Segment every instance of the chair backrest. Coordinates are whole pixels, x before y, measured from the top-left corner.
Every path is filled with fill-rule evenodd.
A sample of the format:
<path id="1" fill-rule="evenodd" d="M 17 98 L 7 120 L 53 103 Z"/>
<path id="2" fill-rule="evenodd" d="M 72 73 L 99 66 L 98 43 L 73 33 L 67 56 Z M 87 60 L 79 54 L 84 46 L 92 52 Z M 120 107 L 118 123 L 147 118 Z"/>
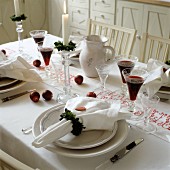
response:
<path id="1" fill-rule="evenodd" d="M 152 58 L 158 60 L 162 62 L 166 62 L 164 61 L 168 60 L 168 55 L 170 55 L 170 39 L 166 39 L 161 37 L 154 36 L 147 33 L 143 33 L 142 37 L 141 48 L 141 53 L 140 51 L 141 58 L 141 62 L 147 63 L 150 58 Z"/>
<path id="2" fill-rule="evenodd" d="M 0 149 L 0 170 L 40 170 L 38 169 L 34 169 L 24 164 L 16 159 L 9 155 L 5 152 Z"/>
<path id="3" fill-rule="evenodd" d="M 129 55 L 133 46 L 134 40 L 134 38 L 136 34 L 136 30 L 134 29 L 127 28 L 116 25 L 110 25 L 89 19 L 88 24 L 87 36 L 88 35 L 101 35 L 106 36 L 109 40 L 107 43 L 107 45 L 111 46 L 114 48 L 117 55 L 122 54 Z"/>

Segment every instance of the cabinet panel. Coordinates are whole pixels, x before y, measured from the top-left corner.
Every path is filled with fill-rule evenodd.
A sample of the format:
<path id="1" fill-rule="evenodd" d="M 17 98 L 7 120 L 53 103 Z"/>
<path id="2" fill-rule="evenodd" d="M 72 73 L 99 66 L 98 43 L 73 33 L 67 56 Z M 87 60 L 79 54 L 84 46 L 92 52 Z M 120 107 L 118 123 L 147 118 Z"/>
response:
<path id="1" fill-rule="evenodd" d="M 137 56 L 140 57 L 140 47 L 142 31 L 143 13 L 143 4 L 137 3 L 128 2 L 124 1 L 118 1 L 117 8 L 118 8 L 117 11 L 116 23 L 121 26 L 134 29 L 137 30 L 137 38 L 135 40 L 134 46 L 132 50 L 132 54 Z"/>
<path id="2" fill-rule="evenodd" d="M 89 0 L 68 0 L 68 5 L 71 6 L 75 6 L 85 8 L 89 8 Z"/>
<path id="3" fill-rule="evenodd" d="M 69 10 L 69 14 L 70 26 L 77 27 L 77 28 L 86 29 L 87 27 L 87 20 L 89 17 L 89 13 L 88 9 L 84 9 L 75 7 L 71 7 Z"/>
<path id="4" fill-rule="evenodd" d="M 92 10 L 100 11 L 108 13 L 110 13 L 114 14 L 115 12 L 115 1 L 113 0 L 92 0 L 91 2 L 91 6 Z"/>
<path id="5" fill-rule="evenodd" d="M 168 7 L 164 7 L 152 5 L 145 5 L 144 7 L 144 11 L 143 16 L 144 14 L 143 21 L 143 32 L 148 32 L 148 33 L 156 36 L 160 36 L 163 37 L 168 38 L 170 33 L 170 16 L 169 18 L 170 8 Z"/>
<path id="6" fill-rule="evenodd" d="M 91 19 L 104 23 L 112 25 L 114 25 L 114 15 L 106 13 L 99 12 L 95 11 L 91 11 Z"/>

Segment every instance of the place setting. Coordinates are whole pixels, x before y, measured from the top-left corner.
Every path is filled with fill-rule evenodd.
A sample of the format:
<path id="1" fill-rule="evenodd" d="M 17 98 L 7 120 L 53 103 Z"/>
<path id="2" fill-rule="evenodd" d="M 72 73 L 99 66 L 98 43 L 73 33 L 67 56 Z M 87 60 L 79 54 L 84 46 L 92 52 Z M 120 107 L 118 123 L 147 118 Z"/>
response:
<path id="1" fill-rule="evenodd" d="M 128 134 L 129 129 L 128 125 L 125 120 L 130 116 L 128 112 L 124 112 L 120 110 L 120 103 L 110 103 L 96 98 L 86 97 L 78 97 L 71 99 L 66 104 L 60 104 L 49 109 L 42 113 L 35 121 L 33 127 L 33 135 L 35 138 L 32 144 L 36 148 L 45 147 L 46 149 L 68 157 L 81 157 L 79 158 L 91 157 L 103 154 L 108 152 L 119 146 L 126 138 Z M 59 119 L 64 115 L 64 110 L 68 110 L 68 114 L 76 114 L 76 119 L 80 120 L 81 124 L 82 132 L 77 131 L 77 126 L 73 127 L 71 121 L 66 119 Z M 98 122 L 102 122 L 99 125 Z"/>

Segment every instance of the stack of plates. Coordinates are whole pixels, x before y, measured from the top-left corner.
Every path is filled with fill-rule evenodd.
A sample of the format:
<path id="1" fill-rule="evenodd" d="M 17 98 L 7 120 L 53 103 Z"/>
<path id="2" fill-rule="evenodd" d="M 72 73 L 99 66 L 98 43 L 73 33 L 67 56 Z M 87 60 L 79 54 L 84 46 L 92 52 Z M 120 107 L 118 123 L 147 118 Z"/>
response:
<path id="1" fill-rule="evenodd" d="M 170 99 L 170 85 L 168 86 L 162 86 L 157 93 L 158 96 L 163 99 Z"/>
<path id="2" fill-rule="evenodd" d="M 114 149 L 120 145 L 126 138 L 128 134 L 128 126 L 126 122 L 127 121 L 122 120 L 114 123 L 114 127 L 112 131 L 98 130 L 87 131 L 83 131 L 79 136 L 75 136 L 70 133 L 59 139 L 54 142 L 52 146 L 50 145 L 49 145 L 44 148 L 51 150 L 51 146 L 53 148 L 53 152 L 55 152 L 62 155 L 72 157 L 78 157 L 80 158 L 91 157 L 103 154 L 108 152 Z M 63 105 L 58 105 L 45 111 L 37 118 L 33 126 L 33 133 L 34 137 L 38 136 L 39 135 L 43 132 L 50 126 L 58 122 L 61 114 L 64 112 L 64 105 L 62 104 Z"/>
<path id="3" fill-rule="evenodd" d="M 22 81 L 10 78 L 4 77 L 0 77 L 0 93 L 4 93 L 18 88 L 24 85 L 25 83 L 26 82 Z"/>

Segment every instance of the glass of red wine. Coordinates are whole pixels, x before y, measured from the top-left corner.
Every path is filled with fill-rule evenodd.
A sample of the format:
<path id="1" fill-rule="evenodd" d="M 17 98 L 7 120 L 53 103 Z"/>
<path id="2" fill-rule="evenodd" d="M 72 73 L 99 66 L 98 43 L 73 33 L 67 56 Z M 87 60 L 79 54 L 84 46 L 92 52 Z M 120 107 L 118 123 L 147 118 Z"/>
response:
<path id="1" fill-rule="evenodd" d="M 127 84 L 129 95 L 130 103 L 129 101 L 129 106 L 128 110 L 131 112 L 135 113 L 138 110 L 135 107 L 135 102 L 139 91 L 144 82 L 148 75 L 148 72 L 144 69 L 140 68 L 136 68 L 130 69 L 132 68 L 127 68 L 123 70 L 122 71 L 122 75 L 123 75 L 125 80 Z M 131 117 L 131 120 L 138 120 L 139 118 L 139 116 L 133 114 Z"/>
<path id="2" fill-rule="evenodd" d="M 43 46 L 39 48 L 39 50 L 41 54 L 44 61 L 45 67 L 45 68 L 47 75 L 50 75 L 51 70 L 50 66 L 50 62 L 51 56 L 53 52 L 53 48 L 51 47 L 49 47 Z"/>
<path id="3" fill-rule="evenodd" d="M 150 96 L 145 92 L 146 93 L 142 93 L 141 96 L 141 102 L 144 113 L 144 120 L 136 124 L 136 126 L 137 126 L 141 129 L 147 133 L 152 133 L 156 131 L 156 126 L 155 126 L 151 123 L 149 122 L 149 118 L 153 110 L 157 105 L 159 103 L 160 99 L 157 95 Z"/>
<path id="4" fill-rule="evenodd" d="M 47 33 L 47 31 L 45 30 L 33 30 L 29 32 L 31 37 L 35 40 L 34 41 L 37 45 L 37 49 L 39 52 L 39 48 L 43 46 L 43 44 L 45 37 Z"/>
<path id="5" fill-rule="evenodd" d="M 117 57 L 116 58 L 118 67 L 119 67 L 120 72 L 122 81 L 121 92 L 124 96 L 125 95 L 127 94 L 127 87 L 126 82 L 122 73 L 122 70 L 128 68 L 132 70 L 135 66 L 135 64 L 138 60 L 138 57 L 131 55 L 127 56 L 125 55 L 121 55 Z"/>

